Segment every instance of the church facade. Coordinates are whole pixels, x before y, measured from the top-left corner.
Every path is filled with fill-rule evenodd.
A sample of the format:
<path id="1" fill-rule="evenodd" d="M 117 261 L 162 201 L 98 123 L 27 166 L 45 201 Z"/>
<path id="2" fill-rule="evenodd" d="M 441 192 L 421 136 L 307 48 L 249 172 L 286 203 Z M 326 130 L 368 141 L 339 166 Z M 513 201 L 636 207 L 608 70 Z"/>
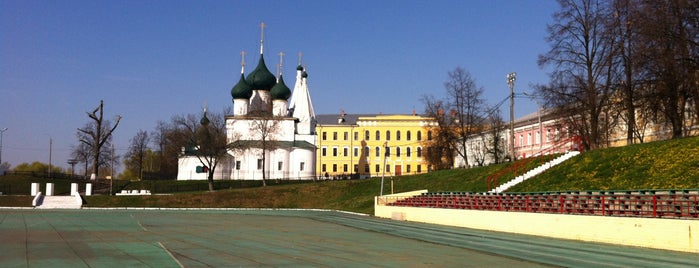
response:
<path id="1" fill-rule="evenodd" d="M 308 87 L 308 75 L 301 63 L 296 69 L 296 81 L 292 92 L 286 84 L 281 71 L 275 76 L 267 68 L 264 58 L 264 37 L 261 42 L 259 60 L 255 69 L 246 76 L 244 60 L 242 64 L 240 78 L 230 91 L 233 101 L 233 114 L 225 117 L 227 141 L 232 145 L 226 157 L 218 161 L 214 179 L 235 180 L 287 179 L 315 179 L 316 151 L 315 115 Z M 201 163 L 196 156 L 183 155 L 179 161 L 178 180 L 205 180 L 207 174 L 202 172 Z"/>

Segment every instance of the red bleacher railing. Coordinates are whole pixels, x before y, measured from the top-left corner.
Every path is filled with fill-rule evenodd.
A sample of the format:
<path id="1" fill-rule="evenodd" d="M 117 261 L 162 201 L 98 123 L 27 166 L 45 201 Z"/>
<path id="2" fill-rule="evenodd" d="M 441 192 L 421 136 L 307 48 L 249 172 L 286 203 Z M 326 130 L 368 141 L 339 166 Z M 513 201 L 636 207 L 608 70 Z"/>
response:
<path id="1" fill-rule="evenodd" d="M 676 218 L 699 219 L 699 190 L 668 190 L 666 191 L 639 191 L 587 192 L 500 194 L 452 192 L 440 193 L 427 193 L 411 197 L 385 196 L 379 197 L 379 204 L 394 206 L 481 210 L 520 212 L 588 215 L 607 216 L 621 216 L 655 218 Z"/>

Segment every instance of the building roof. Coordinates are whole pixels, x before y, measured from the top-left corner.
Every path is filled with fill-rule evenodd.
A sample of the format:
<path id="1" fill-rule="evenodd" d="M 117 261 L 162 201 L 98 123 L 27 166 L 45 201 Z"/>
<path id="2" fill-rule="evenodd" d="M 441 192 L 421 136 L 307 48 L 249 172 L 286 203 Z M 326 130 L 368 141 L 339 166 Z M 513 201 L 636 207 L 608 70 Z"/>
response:
<path id="1" fill-rule="evenodd" d="M 243 74 L 241 72 L 241 76 L 240 79 L 236 85 L 231 89 L 231 94 L 234 99 L 249 99 L 252 95 L 252 89 L 250 85 L 246 82 Z"/>
<path id="2" fill-rule="evenodd" d="M 316 116 L 316 120 L 318 124 L 323 125 L 340 125 L 338 119 L 342 118 L 342 114 L 322 114 Z M 342 125 L 356 125 L 359 117 L 364 117 L 377 116 L 377 114 L 345 114 L 344 117 L 345 121 Z"/>
<path id="3" fill-rule="evenodd" d="M 273 100 L 288 100 L 291 95 L 291 91 L 288 87 L 284 82 L 283 77 L 284 76 L 280 75 L 279 80 L 276 85 L 273 86 L 270 92 L 271 96 Z"/>
<path id="4" fill-rule="evenodd" d="M 260 58 L 257 66 L 247 77 L 246 82 L 251 86 L 253 90 L 270 90 L 276 83 L 276 79 L 274 75 L 270 72 L 266 66 L 264 59 L 263 54 L 260 54 Z"/>

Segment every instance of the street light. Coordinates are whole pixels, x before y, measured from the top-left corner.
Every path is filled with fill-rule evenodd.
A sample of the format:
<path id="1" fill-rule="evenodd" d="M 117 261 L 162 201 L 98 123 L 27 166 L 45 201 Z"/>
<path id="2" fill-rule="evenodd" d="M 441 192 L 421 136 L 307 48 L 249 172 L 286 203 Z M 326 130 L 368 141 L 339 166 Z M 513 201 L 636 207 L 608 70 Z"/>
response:
<path id="1" fill-rule="evenodd" d="M 510 89 L 510 147 L 511 161 L 514 161 L 516 159 L 515 154 L 514 139 L 515 141 L 514 132 L 514 83 L 516 79 L 516 74 L 517 73 L 514 72 L 507 74 L 506 78 Z"/>
<path id="2" fill-rule="evenodd" d="M 8 130 L 8 128 L 2 128 L 4 129 L 0 129 L 0 167 L 1 167 L 3 162 L 2 161 L 2 137 L 4 133 L 4 132 Z M 0 171 L 2 171 L 1 169 Z"/>

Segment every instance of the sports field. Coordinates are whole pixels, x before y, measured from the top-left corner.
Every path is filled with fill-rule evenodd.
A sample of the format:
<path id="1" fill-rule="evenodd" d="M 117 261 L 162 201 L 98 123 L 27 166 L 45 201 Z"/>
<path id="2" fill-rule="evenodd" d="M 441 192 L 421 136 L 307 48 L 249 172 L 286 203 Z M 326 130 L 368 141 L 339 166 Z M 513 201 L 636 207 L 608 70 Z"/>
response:
<path id="1" fill-rule="evenodd" d="M 579 267 L 692 267 L 699 263 L 699 256 L 694 254 L 596 244 L 480 231 L 462 228 L 387 220 L 363 215 L 321 210 L 221 210 L 93 209 L 69 210 L 0 209 L 0 266 L 5 267 L 277 267 L 281 266 L 294 267 L 538 267 L 549 265 Z"/>

